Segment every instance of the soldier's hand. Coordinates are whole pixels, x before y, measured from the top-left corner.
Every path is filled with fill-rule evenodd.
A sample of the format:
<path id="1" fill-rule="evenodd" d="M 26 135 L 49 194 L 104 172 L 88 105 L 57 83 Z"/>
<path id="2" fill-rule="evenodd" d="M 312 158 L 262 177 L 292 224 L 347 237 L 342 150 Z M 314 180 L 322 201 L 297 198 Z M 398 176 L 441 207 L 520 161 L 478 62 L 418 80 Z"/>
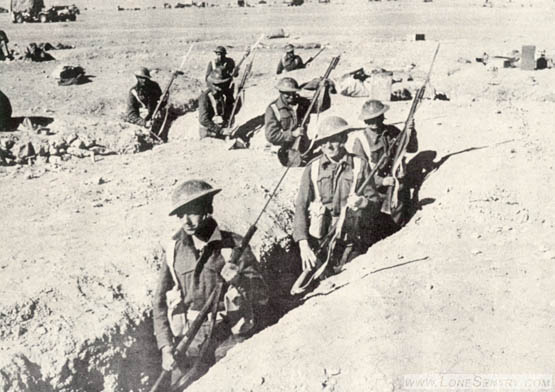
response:
<path id="1" fill-rule="evenodd" d="M 348 197 L 347 202 L 347 207 L 353 210 L 353 211 L 357 211 L 358 209 L 365 208 L 368 204 L 368 200 L 367 198 L 363 196 L 359 196 L 355 194 L 353 194 Z"/>
<path id="2" fill-rule="evenodd" d="M 299 243 L 303 271 L 306 270 L 312 270 L 316 265 L 317 258 L 312 250 L 309 245 L 307 240 L 300 240 Z"/>
<path id="3" fill-rule="evenodd" d="M 172 351 L 171 347 L 165 345 L 162 349 L 162 367 L 165 371 L 169 371 L 173 370 L 176 366 L 176 362 L 174 357 Z"/>
<path id="4" fill-rule="evenodd" d="M 144 128 L 151 128 L 152 124 L 152 120 L 147 120 L 149 121 L 146 121 L 144 126 L 146 127 Z"/>
<path id="5" fill-rule="evenodd" d="M 382 186 L 394 186 L 395 182 L 394 178 L 392 177 L 385 177 L 382 182 Z"/>
<path id="6" fill-rule="evenodd" d="M 291 134 L 293 137 L 297 137 L 301 136 L 304 132 L 303 128 L 299 127 L 294 130 L 293 130 Z"/>

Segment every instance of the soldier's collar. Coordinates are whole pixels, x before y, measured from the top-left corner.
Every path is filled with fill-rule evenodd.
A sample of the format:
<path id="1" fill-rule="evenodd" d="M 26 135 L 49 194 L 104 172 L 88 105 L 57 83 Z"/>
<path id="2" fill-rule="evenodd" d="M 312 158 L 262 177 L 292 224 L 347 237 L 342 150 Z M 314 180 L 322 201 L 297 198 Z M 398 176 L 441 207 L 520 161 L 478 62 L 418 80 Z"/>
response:
<path id="1" fill-rule="evenodd" d="M 323 168 L 327 168 L 330 164 L 339 165 L 343 165 L 347 164 L 348 165 L 352 165 L 352 161 L 349 159 L 349 155 L 347 151 L 346 150 L 344 154 L 339 161 L 335 161 L 330 159 L 323 153 L 322 154 L 322 160 L 321 164 Z"/>

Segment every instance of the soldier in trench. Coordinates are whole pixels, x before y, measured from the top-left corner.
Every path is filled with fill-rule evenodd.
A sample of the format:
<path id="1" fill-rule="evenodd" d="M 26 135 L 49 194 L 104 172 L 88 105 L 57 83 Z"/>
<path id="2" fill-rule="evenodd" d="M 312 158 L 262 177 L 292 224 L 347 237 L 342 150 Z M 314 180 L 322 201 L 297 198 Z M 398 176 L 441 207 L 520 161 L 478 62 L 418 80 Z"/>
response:
<path id="1" fill-rule="evenodd" d="M 130 89 L 127 102 L 127 108 L 125 116 L 125 120 L 130 123 L 149 128 L 152 124 L 154 112 L 159 101 L 162 95 L 162 92 L 158 83 L 152 80 L 149 69 L 141 67 L 134 73 L 137 82 L 135 86 Z"/>
<path id="2" fill-rule="evenodd" d="M 395 125 L 384 124 L 385 114 L 390 108 L 378 100 L 368 100 L 362 106 L 359 118 L 366 124 L 366 128 L 350 134 L 346 147 L 350 152 L 367 160 L 372 169 L 379 162 L 383 155 L 392 156 L 396 147 L 396 140 L 401 132 Z M 407 221 L 410 201 L 410 189 L 403 176 L 397 176 L 399 197 L 399 202 L 396 209 L 390 215 L 382 213 L 375 217 L 374 225 L 380 227 L 373 233 L 379 235 L 374 241 L 393 233 Z M 391 175 L 391 161 L 387 161 L 376 172 L 374 179 L 377 194 L 382 205 L 387 198 L 387 189 L 395 184 L 395 180 Z M 409 140 L 406 152 L 413 153 L 418 152 L 418 141 L 413 118 L 408 128 Z M 401 173 L 407 172 L 404 164 Z"/>
<path id="3" fill-rule="evenodd" d="M 327 267 L 322 277 L 339 271 L 343 265 L 367 250 L 371 236 L 371 218 L 380 208 L 373 180 L 368 181 L 363 189 L 359 189 L 370 175 L 370 169 L 367 161 L 346 151 L 345 146 L 349 133 L 352 129 L 342 117 L 330 116 L 319 124 L 317 137 L 315 143 L 322 153 L 308 163 L 301 178 L 301 182 L 296 201 L 293 238 L 299 246 L 303 272 L 294 286 L 292 294 L 299 294 L 308 288 L 314 272 L 329 257 Z M 331 227 L 335 231 L 340 232 L 333 244 L 322 247 Z M 333 247 L 328 254 L 328 246 Z"/>
<path id="4" fill-rule="evenodd" d="M 162 368 L 171 372 L 171 390 L 181 390 L 203 374 L 233 346 L 247 338 L 261 327 L 261 321 L 268 299 L 267 287 L 257 268 L 257 262 L 250 248 L 245 249 L 237 264 L 230 263 L 232 250 L 240 245 L 242 238 L 236 234 L 221 229 L 213 216 L 213 197 L 221 191 L 201 180 L 188 180 L 179 185 L 173 193 L 170 214 L 179 220 L 181 227 L 166 244 L 166 256 L 163 260 L 153 306 L 155 335 L 162 357 Z M 212 322 L 211 315 L 205 320 L 188 350 L 177 357 L 173 356 L 173 347 L 177 340 L 185 334 L 219 281 L 224 283 L 213 332 L 210 336 Z M 203 353 L 203 344 L 207 347 Z"/>

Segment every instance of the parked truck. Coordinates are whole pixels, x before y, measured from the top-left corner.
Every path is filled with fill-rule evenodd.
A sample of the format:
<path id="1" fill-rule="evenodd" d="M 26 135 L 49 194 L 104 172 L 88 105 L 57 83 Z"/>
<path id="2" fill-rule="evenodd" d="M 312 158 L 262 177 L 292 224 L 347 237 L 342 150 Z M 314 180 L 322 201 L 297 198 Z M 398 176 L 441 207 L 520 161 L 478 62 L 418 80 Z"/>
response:
<path id="1" fill-rule="evenodd" d="M 53 22 L 75 21 L 80 10 L 74 5 L 52 6 L 48 8 L 45 7 L 44 0 L 11 0 L 10 9 L 12 16 L 12 22 L 17 23 L 42 22 L 40 23 Z"/>

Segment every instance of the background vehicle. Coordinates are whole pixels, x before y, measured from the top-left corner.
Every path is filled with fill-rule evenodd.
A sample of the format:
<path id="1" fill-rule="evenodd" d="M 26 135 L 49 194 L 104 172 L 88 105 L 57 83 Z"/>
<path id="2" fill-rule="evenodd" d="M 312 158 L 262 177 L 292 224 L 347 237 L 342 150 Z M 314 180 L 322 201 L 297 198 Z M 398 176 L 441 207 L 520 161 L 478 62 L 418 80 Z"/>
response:
<path id="1" fill-rule="evenodd" d="M 44 0 L 11 0 L 10 8 L 13 23 L 36 22 L 47 23 L 45 22 L 76 21 L 76 15 L 80 13 L 79 9 L 75 5 L 53 6 L 47 9 L 44 4 Z"/>

